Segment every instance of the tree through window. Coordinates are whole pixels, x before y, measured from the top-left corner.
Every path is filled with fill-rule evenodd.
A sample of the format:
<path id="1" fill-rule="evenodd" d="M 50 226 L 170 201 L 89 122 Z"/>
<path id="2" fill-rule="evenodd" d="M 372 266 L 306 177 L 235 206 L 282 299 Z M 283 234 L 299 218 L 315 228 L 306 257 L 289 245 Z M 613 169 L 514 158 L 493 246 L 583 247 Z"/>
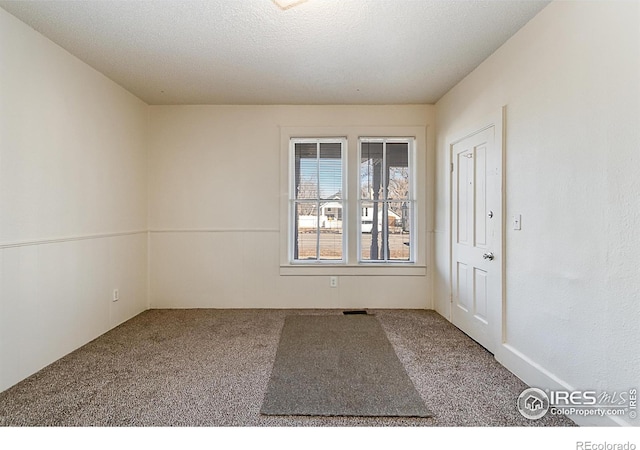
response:
<path id="1" fill-rule="evenodd" d="M 414 206 L 411 171 L 412 149 L 413 139 L 381 138 L 360 138 L 360 169 L 359 210 L 363 211 L 360 227 L 360 250 L 359 261 L 366 262 L 412 261 L 412 219 L 414 215 Z"/>
<path id="2" fill-rule="evenodd" d="M 358 192 L 352 192 L 350 197 L 344 195 L 347 189 L 345 173 L 347 155 L 345 138 L 290 138 L 289 233 L 289 261 L 294 262 L 323 263 L 362 263 L 415 262 L 415 240 L 413 236 L 415 211 L 413 162 L 415 138 L 360 138 L 358 153 L 353 159 L 352 175 L 357 181 L 350 186 Z M 349 234 L 357 238 L 357 242 L 347 243 Z M 347 255 L 347 248 L 352 249 L 353 254 Z"/>

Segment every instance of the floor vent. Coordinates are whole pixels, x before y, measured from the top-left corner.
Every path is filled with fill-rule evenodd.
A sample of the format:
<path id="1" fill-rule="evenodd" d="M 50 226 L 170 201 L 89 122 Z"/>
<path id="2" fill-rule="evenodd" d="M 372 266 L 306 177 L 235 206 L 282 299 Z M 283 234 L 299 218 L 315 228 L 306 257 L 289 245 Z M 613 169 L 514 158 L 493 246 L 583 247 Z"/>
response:
<path id="1" fill-rule="evenodd" d="M 343 311 L 343 314 L 346 315 L 365 315 L 368 313 L 364 310 L 346 310 L 348 311 Z"/>

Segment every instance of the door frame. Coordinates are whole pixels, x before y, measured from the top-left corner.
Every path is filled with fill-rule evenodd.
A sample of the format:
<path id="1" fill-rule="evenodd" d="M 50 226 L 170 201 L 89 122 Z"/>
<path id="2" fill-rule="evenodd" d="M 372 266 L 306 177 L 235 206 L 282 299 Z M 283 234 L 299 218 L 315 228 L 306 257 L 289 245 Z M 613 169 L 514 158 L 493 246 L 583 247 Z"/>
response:
<path id="1" fill-rule="evenodd" d="M 489 327 L 489 334 L 493 349 L 488 349 L 495 354 L 499 354 L 501 346 L 506 342 L 505 308 L 506 304 L 505 292 L 506 280 L 506 240 L 505 236 L 506 226 L 506 159 L 505 155 L 506 133 L 506 104 L 492 114 L 486 115 L 481 125 L 468 127 L 447 140 L 448 151 L 449 183 L 448 218 L 449 250 L 449 315 L 448 320 L 453 323 L 453 294 L 454 290 L 453 283 L 453 235 L 453 206 L 454 202 L 453 195 L 454 172 L 452 170 L 454 161 L 453 157 L 454 145 L 472 136 L 494 126 L 494 142 L 495 150 L 499 152 L 499 158 L 498 175 L 500 179 L 500 215 L 501 219 L 497 224 L 500 237 L 495 241 L 498 246 L 494 251 L 498 256 L 499 265 L 498 270 L 501 280 L 499 284 L 501 291 L 497 294 L 498 298 L 496 302 L 499 306 L 490 316 Z"/>

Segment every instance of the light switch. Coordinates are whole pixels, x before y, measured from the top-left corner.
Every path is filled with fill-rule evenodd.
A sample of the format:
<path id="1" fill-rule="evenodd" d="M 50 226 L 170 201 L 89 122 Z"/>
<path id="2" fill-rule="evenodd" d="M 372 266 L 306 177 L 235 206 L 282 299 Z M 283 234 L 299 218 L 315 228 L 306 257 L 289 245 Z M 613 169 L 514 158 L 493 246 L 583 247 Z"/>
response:
<path id="1" fill-rule="evenodd" d="M 513 230 L 521 230 L 521 216 L 522 215 L 518 214 L 513 216 L 512 217 Z"/>

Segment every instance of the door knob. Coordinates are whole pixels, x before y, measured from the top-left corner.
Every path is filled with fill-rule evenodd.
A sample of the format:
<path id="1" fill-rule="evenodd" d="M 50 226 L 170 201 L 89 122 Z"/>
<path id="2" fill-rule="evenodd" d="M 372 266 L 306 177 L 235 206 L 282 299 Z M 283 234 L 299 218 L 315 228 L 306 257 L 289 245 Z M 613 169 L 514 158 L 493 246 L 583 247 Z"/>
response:
<path id="1" fill-rule="evenodd" d="M 483 254 L 483 259 L 485 259 L 490 260 L 490 261 L 494 259 L 494 254 L 492 252 L 488 252 Z"/>

